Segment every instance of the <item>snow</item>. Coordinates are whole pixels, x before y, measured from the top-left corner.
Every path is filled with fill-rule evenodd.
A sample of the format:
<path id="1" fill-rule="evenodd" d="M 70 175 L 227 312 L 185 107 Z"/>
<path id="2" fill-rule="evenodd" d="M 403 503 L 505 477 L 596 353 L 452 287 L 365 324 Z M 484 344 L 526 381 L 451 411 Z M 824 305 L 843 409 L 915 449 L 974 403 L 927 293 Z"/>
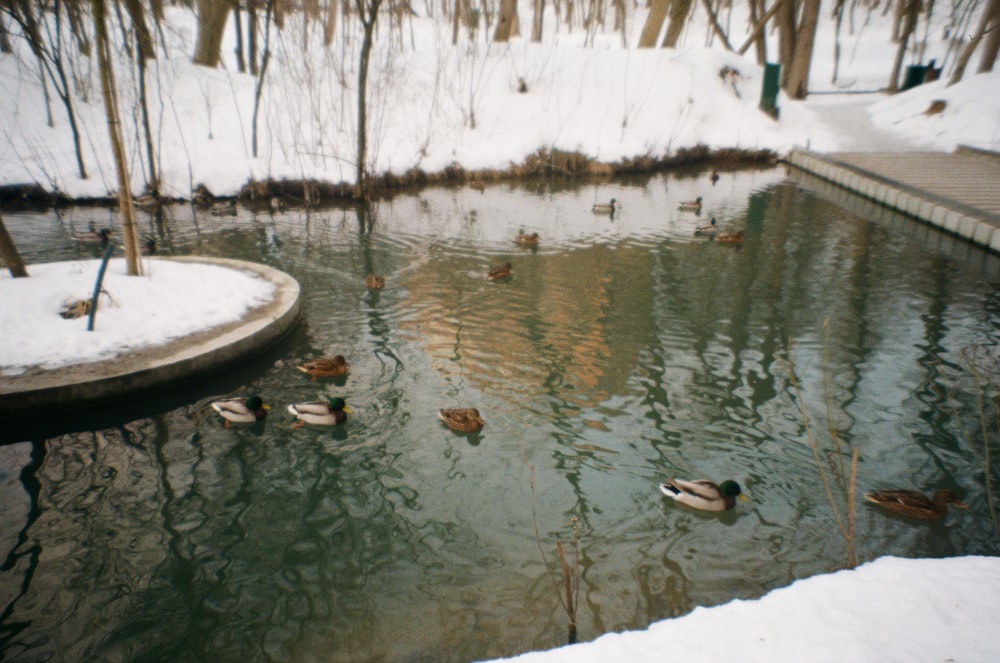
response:
<path id="1" fill-rule="evenodd" d="M 887 556 L 853 569 L 811 577 L 776 590 L 755 601 L 736 601 L 710 608 L 699 607 L 684 617 L 656 622 L 644 631 L 607 634 L 594 641 L 544 652 L 532 652 L 504 660 L 522 663 L 604 663 L 611 660 L 638 663 L 739 661 L 743 663 L 773 663 L 782 661 L 851 662 L 953 661 L 959 663 L 996 661 L 1000 646 L 1000 634 L 991 624 L 991 617 L 1000 606 L 1000 558 L 970 556 L 961 558 L 911 560 Z"/>
<path id="2" fill-rule="evenodd" d="M 821 151 L 951 149 L 960 144 L 995 150 L 1000 146 L 1000 72 L 970 76 L 953 87 L 940 80 L 891 97 L 872 92 L 885 85 L 895 48 L 887 35 L 889 18 L 875 12 L 846 42 L 837 83 L 832 83 L 832 27 L 826 14 L 821 22 L 811 82 L 813 91 L 868 92 L 848 95 L 815 94 L 802 103 L 779 96 L 780 118 L 776 121 L 757 110 L 763 72 L 750 55 L 740 56 L 704 44 L 704 16 L 697 15 L 679 49 L 633 49 L 646 14 L 633 6 L 623 33 L 597 32 L 588 46 L 583 29 L 555 28 L 555 17 L 546 17 L 550 33 L 539 45 L 520 38 L 506 45 L 489 44 L 482 35 L 451 48 L 449 27 L 418 16 L 400 30 L 385 30 L 372 65 L 371 172 L 439 171 L 456 163 L 467 169 L 505 168 L 542 149 L 578 151 L 606 162 L 644 155 L 661 156 L 688 147 L 770 149 L 781 154 L 798 145 Z M 930 560 L 879 559 L 855 569 L 804 579 L 755 601 L 736 601 L 654 624 L 647 631 L 606 635 L 589 643 L 516 657 L 525 663 L 739 659 L 743 661 L 993 661 L 1000 650 L 1000 635 L 992 623 L 1000 605 L 1000 558 L 965 557 Z M 277 36 L 262 101 L 257 158 L 251 152 L 254 78 L 237 73 L 228 44 L 226 67 L 211 71 L 189 63 L 195 25 L 188 11 L 169 7 L 168 50 L 151 64 L 153 125 L 164 195 L 188 197 L 199 182 L 218 195 L 233 195 L 249 180 L 297 178 L 353 182 L 355 61 L 349 49 L 325 52 L 316 28 L 304 58 L 297 20 Z M 211 266 L 149 261 L 143 278 L 125 277 L 123 262 L 111 263 L 94 338 L 81 342 L 87 319 L 50 322 L 65 300 L 89 297 L 97 261 L 29 265 L 30 279 L 0 278 L 0 376 L 112 356 L 116 349 L 159 343 L 234 319 L 270 294 L 254 277 Z M 76 98 L 89 177 L 78 176 L 68 124 L 60 106 L 53 106 L 54 127 L 48 127 L 35 63 L 19 42 L 20 56 L 0 56 L 0 77 L 8 94 L 0 95 L 0 184 L 38 183 L 73 197 L 105 196 L 117 186 L 98 87 L 90 85 L 87 98 Z M 125 121 L 135 192 L 146 186 L 134 122 Z M 127 63 L 117 62 L 126 119 L 135 105 Z M 946 45 L 935 29 L 924 58 L 944 60 Z M 717 74 L 726 65 L 741 73 L 734 87 Z M 925 112 L 938 99 L 947 102 L 941 113 Z M 528 92 L 517 91 L 522 77 Z"/>
<path id="3" fill-rule="evenodd" d="M 91 297 L 99 268 L 100 260 L 34 264 L 29 266 L 30 278 L 13 279 L 6 269 L 0 276 L 0 292 L 5 303 L 0 309 L 0 336 L 6 340 L 0 346 L 0 377 L 18 375 L 34 365 L 49 370 L 72 364 L 111 358 L 134 348 L 158 345 L 205 329 L 237 320 L 249 309 L 270 301 L 274 285 L 248 273 L 211 264 L 154 260 L 145 261 L 144 277 L 127 277 L 125 259 L 111 259 L 106 271 L 93 332 L 87 332 L 88 316 L 66 320 L 56 315 L 65 305 Z"/>

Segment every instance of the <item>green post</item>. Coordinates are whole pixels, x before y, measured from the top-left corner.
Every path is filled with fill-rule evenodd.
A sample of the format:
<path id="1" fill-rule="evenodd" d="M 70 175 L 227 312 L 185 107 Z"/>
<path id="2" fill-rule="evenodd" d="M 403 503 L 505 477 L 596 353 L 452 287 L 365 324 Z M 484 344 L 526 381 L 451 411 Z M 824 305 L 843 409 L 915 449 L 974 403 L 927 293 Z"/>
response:
<path id="1" fill-rule="evenodd" d="M 780 73 L 781 65 L 776 63 L 766 63 L 765 65 L 760 105 L 760 109 L 777 120 L 779 114 L 779 110 L 777 106 L 777 98 L 780 87 Z"/>

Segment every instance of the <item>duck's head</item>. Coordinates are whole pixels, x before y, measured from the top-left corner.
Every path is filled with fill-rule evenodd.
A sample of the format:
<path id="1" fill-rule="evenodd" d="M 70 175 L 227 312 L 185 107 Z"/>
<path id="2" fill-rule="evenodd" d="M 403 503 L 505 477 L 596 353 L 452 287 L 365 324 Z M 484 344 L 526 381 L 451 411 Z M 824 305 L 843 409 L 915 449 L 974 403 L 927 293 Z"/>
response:
<path id="1" fill-rule="evenodd" d="M 245 406 L 252 411 L 257 411 L 262 409 L 266 411 L 270 409 L 263 401 L 259 396 L 254 395 L 247 398 L 245 402 Z"/>
<path id="2" fill-rule="evenodd" d="M 350 412 L 350 409 L 348 408 L 344 399 L 340 397 L 333 397 L 329 399 L 328 404 L 329 409 L 333 412 L 339 411 Z"/>
<path id="3" fill-rule="evenodd" d="M 700 204 L 702 201 L 703 200 L 701 196 L 698 196 L 695 200 L 695 202 Z"/>
<path id="4" fill-rule="evenodd" d="M 735 480 L 724 480 L 719 486 L 720 492 L 723 496 L 736 498 L 738 497 L 742 500 L 747 500 L 746 496 L 742 494 L 741 486 Z"/>

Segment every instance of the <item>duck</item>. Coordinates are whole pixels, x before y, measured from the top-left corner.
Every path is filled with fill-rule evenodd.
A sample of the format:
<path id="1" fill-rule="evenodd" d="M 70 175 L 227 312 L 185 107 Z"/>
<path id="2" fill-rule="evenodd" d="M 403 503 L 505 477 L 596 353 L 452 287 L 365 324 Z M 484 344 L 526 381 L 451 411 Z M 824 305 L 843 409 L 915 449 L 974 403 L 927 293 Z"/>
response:
<path id="1" fill-rule="evenodd" d="M 270 408 L 259 396 L 253 395 L 247 398 L 236 398 L 219 400 L 211 403 L 211 407 L 222 416 L 225 421 L 225 426 L 229 427 L 230 423 L 238 423 L 242 424 L 255 423 L 265 419 Z"/>
<path id="2" fill-rule="evenodd" d="M 710 222 L 707 224 L 703 224 L 696 227 L 695 231 L 695 235 L 715 234 L 718 230 L 717 221 L 715 217 L 712 217 Z"/>
<path id="3" fill-rule="evenodd" d="M 737 244 L 742 242 L 744 238 L 744 231 L 740 230 L 735 232 L 728 232 L 718 233 L 715 237 L 716 242 L 732 244 Z"/>
<path id="4" fill-rule="evenodd" d="M 719 174 L 717 170 L 718 169 L 713 169 L 711 174 L 710 176 L 710 180 L 713 186 L 717 183 L 720 178 Z"/>
<path id="5" fill-rule="evenodd" d="M 680 210 L 688 211 L 692 211 L 699 212 L 702 206 L 702 197 L 698 196 L 695 200 L 689 201 L 684 201 L 680 202 L 678 206 Z"/>
<path id="6" fill-rule="evenodd" d="M 526 246 L 533 246 L 539 244 L 539 236 L 537 232 L 529 233 L 531 234 L 526 233 L 522 230 L 514 239 L 514 242 L 519 245 Z"/>
<path id="7" fill-rule="evenodd" d="M 385 279 L 383 275 L 375 273 L 369 273 L 365 279 L 366 286 L 371 289 L 382 289 L 385 285 Z"/>
<path id="8" fill-rule="evenodd" d="M 331 357 L 324 357 L 301 364 L 296 366 L 297 369 L 307 374 L 311 375 L 314 379 L 318 377 L 340 377 L 344 375 L 348 372 L 348 363 L 343 355 L 338 355 Z"/>
<path id="9" fill-rule="evenodd" d="M 501 265 L 490 269 L 486 277 L 487 280 L 494 281 L 510 278 L 512 275 L 512 265 L 510 262 L 506 262 Z"/>
<path id="10" fill-rule="evenodd" d="M 482 429 L 485 424 L 477 408 L 444 408 L 438 410 L 438 416 L 450 429 L 460 432 L 476 432 Z"/>
<path id="11" fill-rule="evenodd" d="M 595 203 L 592 207 L 592 212 L 596 214 L 607 214 L 614 215 L 616 208 L 616 204 L 617 202 L 615 198 L 611 198 L 609 203 Z"/>
<path id="12" fill-rule="evenodd" d="M 209 210 L 211 215 L 216 216 L 233 216 L 237 214 L 236 202 L 235 198 L 228 201 L 214 205 Z"/>
<path id="13" fill-rule="evenodd" d="M 100 244 L 102 247 L 106 247 L 110 241 L 111 230 L 107 228 L 96 229 L 94 222 L 90 222 L 87 231 L 73 232 L 73 239 L 80 242 L 92 244 Z"/>
<path id="14" fill-rule="evenodd" d="M 285 203 L 283 199 L 277 196 L 275 196 L 270 199 L 269 207 L 272 212 L 279 212 L 285 210 Z"/>
<path id="15" fill-rule="evenodd" d="M 308 424 L 331 426 L 344 423 L 350 410 L 343 398 L 334 397 L 326 401 L 296 403 L 288 405 L 288 411 L 297 417 L 297 422 L 292 426 L 298 428 Z"/>
<path id="16" fill-rule="evenodd" d="M 469 187 L 473 189 L 482 193 L 484 192 L 486 187 L 485 182 L 477 180 L 469 181 Z"/>
<path id="17" fill-rule="evenodd" d="M 933 498 L 929 498 L 922 493 L 914 490 L 902 489 L 884 489 L 863 494 L 865 499 L 894 513 L 915 518 L 928 519 L 941 519 L 947 514 L 947 505 L 952 504 L 961 509 L 967 509 L 967 505 L 960 501 L 952 491 L 945 489 L 935 491 Z"/>
<path id="18" fill-rule="evenodd" d="M 733 480 L 725 480 L 720 485 L 708 480 L 692 480 L 670 479 L 660 485 L 661 492 L 678 502 L 697 509 L 709 511 L 726 511 L 734 508 L 736 498 L 748 501 L 737 482 Z"/>

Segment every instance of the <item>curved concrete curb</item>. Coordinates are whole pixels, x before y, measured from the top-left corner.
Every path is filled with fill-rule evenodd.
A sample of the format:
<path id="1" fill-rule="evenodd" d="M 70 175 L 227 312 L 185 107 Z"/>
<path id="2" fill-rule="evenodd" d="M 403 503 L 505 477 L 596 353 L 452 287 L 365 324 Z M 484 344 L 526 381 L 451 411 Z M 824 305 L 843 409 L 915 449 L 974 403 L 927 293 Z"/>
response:
<path id="1" fill-rule="evenodd" d="M 153 390 L 196 375 L 220 368 L 242 357 L 271 345 L 286 335 L 298 322 L 300 311 L 300 288 L 297 281 L 285 273 L 260 264 L 228 259 L 199 257 L 169 257 L 152 259 L 206 263 L 249 272 L 272 283 L 276 293 L 271 301 L 248 312 L 241 320 L 219 326 L 160 345 L 121 355 L 113 359 L 70 366 L 48 371 L 36 369 L 19 376 L 0 379 L 0 419 L 20 418 L 45 410 L 80 407 L 131 396 L 140 391 Z"/>

